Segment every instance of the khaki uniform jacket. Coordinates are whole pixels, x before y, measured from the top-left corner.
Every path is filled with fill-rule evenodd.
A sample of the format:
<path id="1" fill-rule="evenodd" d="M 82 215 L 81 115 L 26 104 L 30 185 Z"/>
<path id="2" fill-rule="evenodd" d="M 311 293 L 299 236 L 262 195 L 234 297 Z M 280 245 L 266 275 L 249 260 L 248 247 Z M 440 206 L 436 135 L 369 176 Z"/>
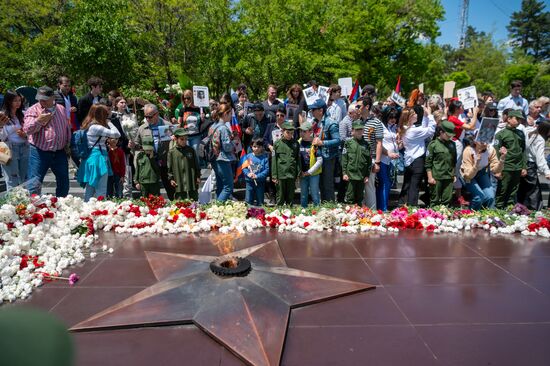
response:
<path id="1" fill-rule="evenodd" d="M 364 178 L 369 176 L 372 163 L 369 146 L 368 142 L 363 139 L 359 140 L 353 138 L 345 142 L 342 152 L 342 169 L 343 175 L 347 175 L 350 180 L 364 180 Z"/>
<path id="2" fill-rule="evenodd" d="M 277 180 L 288 179 L 296 179 L 301 171 L 301 166 L 299 156 L 299 143 L 295 140 L 289 140 L 281 139 L 274 144 L 274 148 L 272 160 L 272 178 Z"/>
<path id="3" fill-rule="evenodd" d="M 141 150 L 142 143 L 144 138 L 148 140 L 153 141 L 153 134 L 148 122 L 146 122 L 140 126 L 137 133 L 136 139 L 134 142 L 136 145 L 135 150 Z M 162 166 L 166 166 L 167 160 L 167 154 L 169 150 L 171 141 L 159 141 L 158 149 L 155 153 L 155 157 L 159 160 L 159 162 Z M 159 117 L 158 125 L 162 125 L 171 126 L 172 124 L 164 120 Z"/>
<path id="4" fill-rule="evenodd" d="M 425 165 L 426 170 L 432 172 L 432 176 L 435 180 L 444 179 L 452 179 L 455 175 L 455 169 L 457 158 L 456 146 L 454 142 L 450 140 L 448 141 L 443 141 L 438 138 L 436 138 L 429 143 L 426 156 Z"/>
<path id="5" fill-rule="evenodd" d="M 518 171 L 523 169 L 527 169 L 527 160 L 525 152 L 526 147 L 525 144 L 525 136 L 523 132 L 515 128 L 514 129 L 507 127 L 495 135 L 494 147 L 497 152 L 497 155 L 500 159 L 500 147 L 504 146 L 507 150 L 503 171 Z"/>
<path id="6" fill-rule="evenodd" d="M 177 184 L 175 191 L 176 193 L 189 192 L 199 190 L 196 182 L 200 175 L 200 169 L 197 163 L 194 149 L 188 145 L 184 147 L 175 147 L 169 150 L 168 155 L 168 180 L 174 180 Z"/>
<path id="7" fill-rule="evenodd" d="M 155 158 L 150 158 L 145 152 L 141 151 L 136 154 L 135 161 L 135 175 L 134 179 L 136 183 L 143 184 L 151 184 L 159 182 L 160 174 L 160 169 L 157 163 Z"/>

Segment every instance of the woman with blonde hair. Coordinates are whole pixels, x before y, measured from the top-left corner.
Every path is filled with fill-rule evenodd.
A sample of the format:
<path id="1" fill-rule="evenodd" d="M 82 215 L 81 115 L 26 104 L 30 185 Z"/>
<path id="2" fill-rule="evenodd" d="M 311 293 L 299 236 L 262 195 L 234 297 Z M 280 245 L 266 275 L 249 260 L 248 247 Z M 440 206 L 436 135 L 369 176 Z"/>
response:
<path id="1" fill-rule="evenodd" d="M 86 202 L 93 197 L 106 196 L 108 177 L 113 174 L 110 164 L 106 142 L 107 138 L 119 138 L 121 135 L 117 128 L 108 120 L 110 113 L 109 109 L 103 105 L 96 104 L 91 107 L 80 128 L 87 131 L 87 135 L 88 147 L 90 151 L 89 155 L 82 161 L 78 172 L 79 182 L 85 184 L 85 194 L 84 199 Z"/>

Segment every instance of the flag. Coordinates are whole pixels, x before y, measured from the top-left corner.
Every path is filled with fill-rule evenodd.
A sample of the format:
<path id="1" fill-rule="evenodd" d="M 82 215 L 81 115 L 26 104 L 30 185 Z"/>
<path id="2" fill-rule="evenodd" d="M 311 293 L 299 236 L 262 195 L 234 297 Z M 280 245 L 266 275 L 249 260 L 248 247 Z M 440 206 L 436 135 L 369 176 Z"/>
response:
<path id="1" fill-rule="evenodd" d="M 401 88 L 400 75 L 398 77 L 397 83 L 395 88 L 395 92 L 399 94 L 401 92 Z"/>
<path id="2" fill-rule="evenodd" d="M 242 132 L 241 127 L 238 121 L 236 114 L 233 112 L 232 118 L 231 121 L 231 131 L 237 131 L 239 135 L 239 138 L 242 138 Z"/>
<path id="3" fill-rule="evenodd" d="M 250 159 L 246 159 L 246 154 L 245 149 L 243 149 L 241 155 L 238 166 L 237 166 L 235 178 L 234 180 L 237 181 L 242 174 L 243 174 L 243 170 L 251 165 L 251 163 Z"/>
<path id="4" fill-rule="evenodd" d="M 350 102 L 352 102 L 356 101 L 359 97 L 361 93 L 361 88 L 359 85 L 359 84 L 358 80 L 356 80 L 349 97 Z"/>

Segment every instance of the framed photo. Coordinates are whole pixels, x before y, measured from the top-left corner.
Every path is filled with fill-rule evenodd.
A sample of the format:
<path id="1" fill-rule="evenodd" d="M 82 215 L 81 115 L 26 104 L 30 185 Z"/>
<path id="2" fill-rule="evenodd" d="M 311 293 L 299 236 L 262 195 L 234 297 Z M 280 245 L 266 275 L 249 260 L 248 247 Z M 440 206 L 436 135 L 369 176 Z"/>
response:
<path id="1" fill-rule="evenodd" d="M 160 140 L 163 141 L 170 141 L 174 131 L 178 126 L 176 125 L 159 125 L 158 129 L 159 131 Z"/>
<path id="2" fill-rule="evenodd" d="M 479 129 L 475 140 L 483 143 L 492 144 L 496 131 L 499 122 L 499 118 L 494 118 L 482 117 L 481 125 Z"/>
<path id="3" fill-rule="evenodd" d="M 293 120 L 294 117 L 299 106 L 295 104 L 290 104 L 289 102 L 286 107 L 286 114 L 285 119 L 288 120 Z"/>

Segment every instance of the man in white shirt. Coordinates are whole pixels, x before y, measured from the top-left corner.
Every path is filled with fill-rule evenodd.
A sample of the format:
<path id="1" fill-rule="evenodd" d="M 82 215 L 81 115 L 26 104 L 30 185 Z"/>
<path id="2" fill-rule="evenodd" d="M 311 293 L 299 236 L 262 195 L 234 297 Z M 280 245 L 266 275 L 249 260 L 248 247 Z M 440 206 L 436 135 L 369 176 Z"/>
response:
<path id="1" fill-rule="evenodd" d="M 521 96 L 522 86 L 522 80 L 513 80 L 510 85 L 510 95 L 500 100 L 498 104 L 498 108 L 499 116 L 502 116 L 502 112 L 506 109 L 521 110 L 526 117 L 529 113 L 529 109 L 527 100 Z"/>

